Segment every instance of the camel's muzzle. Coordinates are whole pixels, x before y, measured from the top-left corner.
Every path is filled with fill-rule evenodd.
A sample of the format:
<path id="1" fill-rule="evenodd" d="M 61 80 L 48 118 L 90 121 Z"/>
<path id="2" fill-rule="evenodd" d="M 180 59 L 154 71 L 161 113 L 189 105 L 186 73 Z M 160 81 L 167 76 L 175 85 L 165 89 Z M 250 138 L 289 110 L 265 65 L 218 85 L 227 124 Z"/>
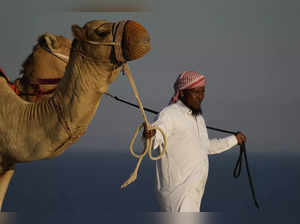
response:
<path id="1" fill-rule="evenodd" d="M 121 64 L 127 61 L 131 61 L 139 58 L 145 55 L 150 49 L 150 36 L 144 27 L 138 23 L 134 21 L 129 20 L 125 20 L 113 24 L 113 28 L 112 32 L 113 36 L 113 42 L 107 42 L 85 41 L 93 45 L 112 45 L 114 48 L 114 53 L 116 61 Z"/>
<path id="2" fill-rule="evenodd" d="M 114 46 L 116 59 L 120 62 L 124 62 L 134 60 L 139 58 L 145 55 L 150 49 L 150 36 L 144 27 L 138 23 L 134 21 L 129 20 L 127 21 L 122 21 L 117 24 L 116 32 L 114 37 L 115 41 L 121 43 Z"/>

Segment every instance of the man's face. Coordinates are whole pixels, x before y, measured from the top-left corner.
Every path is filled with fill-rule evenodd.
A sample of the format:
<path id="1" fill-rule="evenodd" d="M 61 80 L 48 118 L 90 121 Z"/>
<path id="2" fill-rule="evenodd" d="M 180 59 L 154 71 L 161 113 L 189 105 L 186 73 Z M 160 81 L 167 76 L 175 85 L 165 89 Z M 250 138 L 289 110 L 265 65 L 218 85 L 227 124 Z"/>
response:
<path id="1" fill-rule="evenodd" d="M 180 98 L 186 106 L 190 108 L 193 111 L 197 111 L 202 109 L 200 107 L 205 95 L 205 87 L 197 87 L 192 89 L 182 90 L 180 92 Z"/>

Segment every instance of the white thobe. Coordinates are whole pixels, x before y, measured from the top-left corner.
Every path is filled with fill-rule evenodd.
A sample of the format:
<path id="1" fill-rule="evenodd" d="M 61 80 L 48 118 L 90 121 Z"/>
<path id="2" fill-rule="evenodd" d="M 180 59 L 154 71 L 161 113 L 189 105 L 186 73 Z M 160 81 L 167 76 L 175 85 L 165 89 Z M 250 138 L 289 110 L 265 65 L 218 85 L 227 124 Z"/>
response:
<path id="1" fill-rule="evenodd" d="M 156 162 L 156 188 L 159 203 L 162 211 L 175 212 L 199 212 L 202 198 L 204 191 L 209 169 L 208 154 L 215 154 L 220 153 L 231 148 L 237 144 L 237 138 L 233 135 L 219 139 L 209 139 L 204 119 L 201 115 L 197 116 L 192 115 L 191 109 L 187 108 L 180 100 L 164 108 L 160 113 L 156 121 L 151 125 L 160 127 L 165 133 L 167 140 L 166 154 L 161 159 Z M 154 141 L 154 148 L 157 148 L 163 141 L 162 135 L 157 131 Z"/>

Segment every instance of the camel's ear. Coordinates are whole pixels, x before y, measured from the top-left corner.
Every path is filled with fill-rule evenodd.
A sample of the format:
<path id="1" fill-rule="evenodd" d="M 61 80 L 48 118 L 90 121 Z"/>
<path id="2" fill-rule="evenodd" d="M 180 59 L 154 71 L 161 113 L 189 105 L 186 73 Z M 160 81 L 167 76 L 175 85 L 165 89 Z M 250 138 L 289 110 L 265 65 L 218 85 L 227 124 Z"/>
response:
<path id="1" fill-rule="evenodd" d="M 53 50 L 57 49 L 59 46 L 58 47 L 58 42 L 56 36 L 50 33 L 45 33 L 44 35 L 40 36 L 39 41 L 40 44 L 44 44 L 46 45 L 48 49 Z"/>
<path id="2" fill-rule="evenodd" d="M 74 37 L 75 38 L 79 40 L 85 40 L 85 34 L 84 29 L 83 29 L 77 25 L 72 25 L 72 33 Z"/>

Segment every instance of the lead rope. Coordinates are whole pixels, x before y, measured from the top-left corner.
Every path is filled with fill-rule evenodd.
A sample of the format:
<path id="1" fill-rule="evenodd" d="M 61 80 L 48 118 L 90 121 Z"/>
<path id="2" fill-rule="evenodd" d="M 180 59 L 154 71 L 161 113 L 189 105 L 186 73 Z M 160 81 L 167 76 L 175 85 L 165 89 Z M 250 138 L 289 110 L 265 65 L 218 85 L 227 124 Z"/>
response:
<path id="1" fill-rule="evenodd" d="M 240 146 L 240 153 L 234 169 L 233 172 L 233 177 L 236 178 L 240 177 L 241 172 L 242 162 L 243 156 L 244 156 L 246 167 L 247 174 L 250 188 L 254 202 L 255 206 L 260 210 L 260 207 L 256 198 L 256 196 L 252 179 L 249 168 L 246 150 L 246 146 L 243 142 Z M 212 130 L 221 132 L 226 133 L 237 135 L 239 132 L 234 132 L 226 130 L 216 128 L 207 126 L 207 128 Z"/>
<path id="2" fill-rule="evenodd" d="M 137 136 L 139 132 L 143 126 L 143 123 L 139 125 L 134 134 L 133 138 L 131 139 L 129 148 L 132 156 L 138 159 L 138 161 L 136 167 L 130 176 L 121 186 L 121 188 L 124 188 L 136 180 L 139 168 L 143 158 L 148 153 L 149 156 L 151 160 L 157 160 L 162 158 L 166 151 L 166 147 L 167 143 L 166 141 L 166 137 L 164 133 L 160 128 L 155 126 L 151 127 L 146 116 L 143 106 L 141 101 L 134 81 L 131 72 L 127 63 L 122 64 L 122 70 L 123 74 L 127 74 L 131 87 L 136 98 L 146 126 L 147 130 L 157 130 L 162 134 L 164 142 L 163 145 L 163 150 L 162 148 L 159 156 L 153 157 L 151 152 L 152 148 L 152 140 L 151 138 L 147 138 L 145 142 L 145 146 L 144 151 L 140 154 L 136 154 L 133 150 L 133 145 Z"/>
<path id="3" fill-rule="evenodd" d="M 252 195 L 252 197 L 254 201 L 255 206 L 260 210 L 260 207 L 256 198 L 256 196 L 255 192 L 254 187 L 250 173 L 247 156 L 246 151 L 246 147 L 245 143 L 242 143 L 240 146 L 240 154 L 235 167 L 233 173 L 234 178 L 238 178 L 240 176 L 242 164 L 242 160 L 243 156 L 244 156 L 246 167 L 248 178 L 249 183 Z"/>
<path id="4" fill-rule="evenodd" d="M 248 162 L 246 151 L 246 145 L 243 143 L 244 144 L 240 145 L 240 154 L 235 167 L 233 173 L 234 178 L 238 178 L 240 176 L 242 164 L 242 158 L 244 155 L 246 167 L 249 183 L 251 191 L 255 206 L 259 209 L 260 209 L 260 207 L 256 198 L 254 187 L 251 176 L 249 167 Z M 132 106 L 138 108 L 138 105 L 131 103 L 116 96 L 114 96 L 106 92 L 105 94 L 110 97 L 114 98 L 116 100 Z M 225 133 L 237 135 L 236 134 L 239 132 L 235 132 L 217 128 L 209 126 L 206 126 L 207 128 L 208 129 Z M 143 107 L 144 110 L 157 115 L 158 113 L 157 111 L 147 108 Z"/>

